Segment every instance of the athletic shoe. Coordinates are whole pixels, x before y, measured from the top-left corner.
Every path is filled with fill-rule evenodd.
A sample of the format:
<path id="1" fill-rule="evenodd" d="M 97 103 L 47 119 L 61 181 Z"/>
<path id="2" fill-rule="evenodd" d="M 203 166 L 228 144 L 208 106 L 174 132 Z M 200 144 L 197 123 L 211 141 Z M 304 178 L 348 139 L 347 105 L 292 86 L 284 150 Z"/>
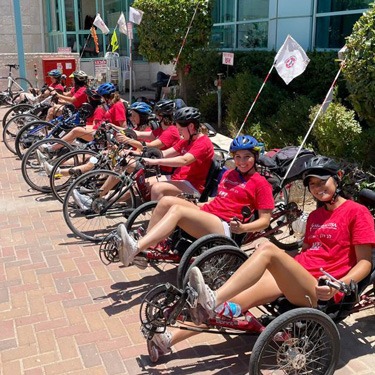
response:
<path id="1" fill-rule="evenodd" d="M 130 265 L 139 251 L 138 248 L 137 241 L 132 238 L 128 233 L 126 228 L 124 224 L 120 224 L 117 228 L 117 233 L 120 238 L 119 245 L 119 256 L 120 260 L 126 267 Z"/>
<path id="2" fill-rule="evenodd" d="M 43 166 L 45 170 L 49 177 L 51 174 L 54 166 L 52 165 L 46 161 L 44 161 Z M 57 171 L 56 169 L 55 174 L 61 174 L 61 169 L 59 168 L 57 168 Z"/>
<path id="3" fill-rule="evenodd" d="M 45 162 L 49 159 L 44 153 L 39 150 L 36 150 L 36 157 L 38 161 L 39 165 L 43 165 L 44 163 Z"/>
<path id="4" fill-rule="evenodd" d="M 75 188 L 73 191 L 73 198 L 76 204 L 83 210 L 87 210 L 91 209 L 91 207 L 93 200 L 92 198 L 86 195 L 79 193 Z"/>
<path id="5" fill-rule="evenodd" d="M 163 333 L 156 333 L 151 340 L 147 340 L 147 347 L 149 355 L 151 362 L 156 363 L 158 360 L 160 356 L 170 353 L 171 351 L 170 347 L 171 345 L 172 334 L 168 331 L 167 331 Z"/>
<path id="6" fill-rule="evenodd" d="M 193 267 L 190 272 L 189 277 L 189 283 L 190 287 L 194 289 L 198 293 L 197 308 L 191 308 L 190 311 L 191 317 L 194 324 L 198 325 L 202 324 L 206 320 L 215 316 L 216 296 L 215 292 L 210 289 L 208 285 L 206 285 L 202 274 L 199 268 Z"/>

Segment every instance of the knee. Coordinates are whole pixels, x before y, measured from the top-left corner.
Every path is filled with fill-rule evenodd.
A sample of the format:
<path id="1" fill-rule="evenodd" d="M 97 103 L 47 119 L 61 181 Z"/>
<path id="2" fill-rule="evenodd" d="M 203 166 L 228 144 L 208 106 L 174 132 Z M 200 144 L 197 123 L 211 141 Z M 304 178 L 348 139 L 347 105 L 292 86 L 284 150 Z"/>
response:
<path id="1" fill-rule="evenodd" d="M 163 184 L 158 182 L 154 184 L 152 184 L 151 189 L 151 200 L 154 200 L 159 201 L 163 196 Z"/>
<path id="2" fill-rule="evenodd" d="M 255 251 L 254 255 L 256 254 L 259 256 L 267 257 L 270 258 L 278 254 L 283 251 L 270 241 L 266 241 L 258 246 Z"/>

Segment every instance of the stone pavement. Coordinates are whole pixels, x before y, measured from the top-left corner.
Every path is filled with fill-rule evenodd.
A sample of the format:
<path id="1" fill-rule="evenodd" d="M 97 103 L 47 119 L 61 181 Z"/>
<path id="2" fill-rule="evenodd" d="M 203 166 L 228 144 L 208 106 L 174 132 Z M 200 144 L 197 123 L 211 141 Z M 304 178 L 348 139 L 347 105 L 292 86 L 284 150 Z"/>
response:
<path id="1" fill-rule="evenodd" d="M 174 283 L 177 267 L 160 264 L 142 271 L 135 267 L 123 268 L 116 264 L 108 266 L 102 264 L 98 255 L 98 246 L 78 240 L 71 235 L 64 221 L 60 204 L 49 196 L 32 191 L 23 180 L 20 169 L 21 162 L 0 143 L 0 363 L 1 375 L 104 374 L 112 375 L 119 374 L 245 374 L 254 338 L 203 334 L 177 345 L 175 352 L 154 365 L 148 359 L 146 345 L 139 329 L 139 306 L 143 295 L 154 285 L 160 282 L 170 281 Z M 375 362 L 375 311 L 371 309 L 364 313 L 354 315 L 339 326 L 342 337 L 342 351 L 338 375 L 365 375 L 374 374 Z M 0 108 L 0 119 L 5 110 Z"/>

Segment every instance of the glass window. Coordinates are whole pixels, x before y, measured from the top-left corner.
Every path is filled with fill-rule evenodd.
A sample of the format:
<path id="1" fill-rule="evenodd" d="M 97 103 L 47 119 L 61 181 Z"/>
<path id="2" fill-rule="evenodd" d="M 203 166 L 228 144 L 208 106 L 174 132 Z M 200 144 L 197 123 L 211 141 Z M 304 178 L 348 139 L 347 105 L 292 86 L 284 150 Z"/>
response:
<path id="1" fill-rule="evenodd" d="M 319 13 L 330 12 L 343 11 L 361 9 L 365 9 L 369 8 L 369 4 L 374 0 L 318 0 L 317 11 Z"/>
<path id="2" fill-rule="evenodd" d="M 238 21 L 250 20 L 262 18 L 268 18 L 269 6 L 269 0 L 238 0 Z"/>
<path id="3" fill-rule="evenodd" d="M 80 0 L 78 3 L 79 26 L 79 29 L 88 30 L 90 29 L 92 25 L 96 15 L 96 0 Z"/>
<path id="4" fill-rule="evenodd" d="M 74 0 L 65 0 L 65 6 L 66 26 L 66 30 L 69 31 L 75 31 L 76 29 L 75 21 L 74 6 Z"/>
<path id="5" fill-rule="evenodd" d="M 214 5 L 213 14 L 213 22 L 216 23 L 232 22 L 235 21 L 235 4 L 236 2 L 232 0 L 217 0 Z"/>
<path id="6" fill-rule="evenodd" d="M 316 17 L 316 30 L 315 48 L 342 48 L 345 44 L 345 38 L 351 34 L 353 26 L 362 14 L 352 14 L 350 15 L 337 16 L 325 17 Z"/>
<path id="7" fill-rule="evenodd" d="M 227 25 L 225 26 L 214 26 L 212 29 L 211 38 L 211 42 L 213 47 L 222 49 L 227 48 L 233 49 L 235 46 L 234 41 L 235 29 L 234 25 Z"/>
<path id="8" fill-rule="evenodd" d="M 268 43 L 268 22 L 259 22 L 261 23 L 256 23 L 242 24 L 238 25 L 238 48 L 266 48 Z"/>

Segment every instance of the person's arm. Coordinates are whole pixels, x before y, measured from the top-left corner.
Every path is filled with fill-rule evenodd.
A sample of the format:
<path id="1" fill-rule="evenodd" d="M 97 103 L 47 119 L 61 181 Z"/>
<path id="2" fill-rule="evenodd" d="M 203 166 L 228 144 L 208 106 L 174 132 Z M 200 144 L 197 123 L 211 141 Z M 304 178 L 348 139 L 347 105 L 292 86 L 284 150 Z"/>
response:
<path id="1" fill-rule="evenodd" d="M 138 139 L 145 140 L 155 140 L 155 136 L 153 135 L 152 131 L 139 131 L 135 130 L 135 132 L 137 135 Z"/>
<path id="2" fill-rule="evenodd" d="M 271 217 L 272 211 L 273 210 L 258 210 L 258 214 L 259 218 L 249 223 L 241 223 L 240 221 L 236 220 L 232 220 L 230 223 L 230 229 L 232 233 L 239 234 L 247 232 L 257 232 L 267 228 L 269 225 Z"/>
<path id="3" fill-rule="evenodd" d="M 357 283 L 364 279 L 371 272 L 372 266 L 372 246 L 369 244 L 365 244 L 363 245 L 355 245 L 355 251 L 357 262 L 355 266 L 351 268 L 349 272 L 343 277 L 340 280 L 347 284 L 352 280 Z M 328 300 L 332 298 L 335 294 L 339 292 L 337 289 L 327 286 L 320 286 L 316 285 L 316 295 L 319 300 Z"/>
<path id="4" fill-rule="evenodd" d="M 196 160 L 194 156 L 192 154 L 186 153 L 185 155 L 181 155 L 179 156 L 160 159 L 153 159 L 145 158 L 144 160 L 147 164 L 152 165 L 161 165 L 171 167 L 179 167 L 189 165 L 195 161 Z"/>

